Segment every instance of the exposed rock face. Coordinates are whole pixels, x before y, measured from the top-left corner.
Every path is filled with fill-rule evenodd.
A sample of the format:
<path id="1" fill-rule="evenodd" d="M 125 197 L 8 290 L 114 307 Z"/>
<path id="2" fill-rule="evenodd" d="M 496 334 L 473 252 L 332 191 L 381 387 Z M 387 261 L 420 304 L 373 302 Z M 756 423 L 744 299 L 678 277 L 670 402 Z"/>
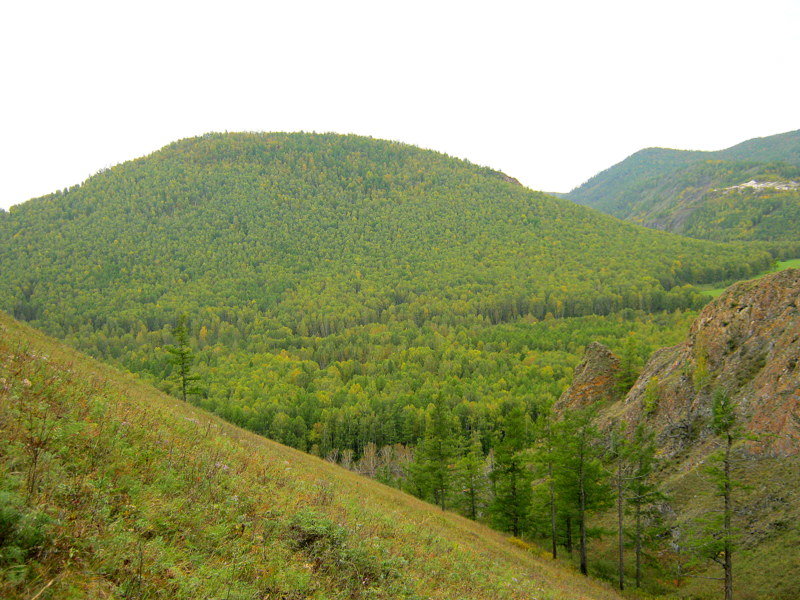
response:
<path id="1" fill-rule="evenodd" d="M 671 496 L 669 521 L 677 540 L 690 539 L 695 522 L 710 511 L 721 511 L 721 499 L 708 496 L 714 487 L 703 467 L 721 444 L 711 430 L 711 410 L 714 391 L 722 388 L 735 401 L 741 425 L 759 439 L 734 448 L 734 478 L 754 485 L 734 490 L 734 523 L 742 532 L 742 544 L 752 553 L 750 566 L 739 567 L 737 578 L 742 597 L 800 598 L 799 578 L 785 575 L 786 565 L 780 558 L 795 543 L 792 523 L 800 522 L 800 500 L 795 492 L 800 471 L 800 425 L 792 416 L 800 414 L 800 276 L 796 268 L 735 285 L 699 313 L 684 343 L 655 352 L 625 398 L 603 405 L 597 423 L 604 428 L 616 421 L 645 422 L 656 433 L 662 469 L 657 473 L 664 490 Z M 605 347 L 592 343 L 576 372 L 573 384 L 556 405 L 561 410 L 582 406 L 613 393 L 618 362 Z M 710 597 L 702 585 L 689 582 L 680 594 L 687 597 Z M 714 568 L 702 572 L 701 577 L 717 577 Z M 780 591 L 773 593 L 773 585 L 780 585 Z M 770 581 L 770 588 L 760 582 Z"/>
<path id="2" fill-rule="evenodd" d="M 555 411 L 581 409 L 597 402 L 613 400 L 617 398 L 616 390 L 617 378 L 620 368 L 620 360 L 605 346 L 596 342 L 591 342 L 586 348 L 582 362 L 576 367 L 571 386 L 564 392 L 555 405 Z"/>
<path id="3" fill-rule="evenodd" d="M 648 362 L 639 378 L 617 410 L 627 420 L 635 422 L 645 419 L 659 432 L 660 445 L 667 454 L 673 454 L 708 436 L 713 391 L 718 388 L 725 390 L 737 403 L 740 419 L 748 430 L 760 436 L 760 441 L 750 449 L 762 453 L 796 453 L 799 448 L 792 438 L 800 433 L 791 415 L 800 413 L 800 368 L 797 364 L 800 353 L 800 269 L 790 269 L 752 281 L 737 283 L 703 310 L 693 324 L 687 340 L 682 344 L 656 352 Z"/>

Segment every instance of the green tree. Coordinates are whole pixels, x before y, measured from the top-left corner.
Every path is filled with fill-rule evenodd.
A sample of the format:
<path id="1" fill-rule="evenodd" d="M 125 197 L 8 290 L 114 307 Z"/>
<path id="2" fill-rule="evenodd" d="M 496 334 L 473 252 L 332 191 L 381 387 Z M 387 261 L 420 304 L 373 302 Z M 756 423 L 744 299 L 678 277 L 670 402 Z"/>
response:
<path id="1" fill-rule="evenodd" d="M 454 469 L 454 462 L 457 446 L 457 439 L 454 433 L 454 427 L 450 413 L 440 401 L 428 407 L 428 417 L 424 437 L 418 448 L 414 461 L 410 466 L 410 476 L 415 490 L 420 497 L 428 498 L 445 510 L 452 492 Z"/>
<path id="2" fill-rule="evenodd" d="M 539 409 L 539 416 L 537 424 L 537 442 L 533 449 L 532 456 L 533 462 L 537 469 L 538 475 L 541 479 L 541 484 L 544 488 L 545 505 L 548 518 L 548 528 L 551 545 L 551 552 L 553 560 L 558 557 L 558 510 L 555 479 L 556 442 L 554 431 L 554 418 L 552 408 L 552 400 Z"/>
<path id="3" fill-rule="evenodd" d="M 186 315 L 181 315 L 172 330 L 172 334 L 176 343 L 165 348 L 169 355 L 169 362 L 175 367 L 173 372 L 176 376 L 180 387 L 182 400 L 187 401 L 188 396 L 199 392 L 199 388 L 194 384 L 200 380 L 198 376 L 192 373 L 192 368 L 195 358 L 189 344 L 189 339 Z"/>
<path id="4" fill-rule="evenodd" d="M 617 375 L 617 390 L 620 396 L 624 396 L 635 383 L 639 375 L 639 350 L 636 338 L 632 332 L 626 337 L 620 359 L 620 369 Z"/>
<path id="5" fill-rule="evenodd" d="M 625 584 L 624 557 L 624 511 L 631 467 L 629 457 L 631 450 L 631 446 L 625 434 L 625 424 L 615 423 L 609 432 L 609 447 L 608 456 L 614 467 L 613 483 L 616 499 L 617 525 L 617 540 L 618 586 L 620 590 L 624 590 Z"/>
<path id="6" fill-rule="evenodd" d="M 733 600 L 733 554 L 735 550 L 738 536 L 733 525 L 733 488 L 738 485 L 732 474 L 733 458 L 732 452 L 736 442 L 745 436 L 738 423 L 733 400 L 723 389 L 718 388 L 713 392 L 712 415 L 712 428 L 722 447 L 710 457 L 709 465 L 706 470 L 712 484 L 712 495 L 719 500 L 721 505 L 715 512 L 697 520 L 698 532 L 691 545 L 699 557 L 711 560 L 723 569 L 724 600 Z"/>
<path id="7" fill-rule="evenodd" d="M 635 558 L 635 587 L 640 588 L 642 579 L 642 562 L 646 549 L 653 546 L 659 534 L 663 532 L 663 519 L 656 505 L 668 499 L 654 480 L 657 448 L 654 432 L 648 429 L 642 422 L 635 429 L 629 441 L 627 456 L 630 467 L 626 501 L 633 516 L 633 526 L 629 534 L 633 546 Z"/>
<path id="8" fill-rule="evenodd" d="M 589 531 L 587 521 L 589 512 L 607 509 L 613 503 L 613 493 L 608 481 L 609 475 L 602 462 L 601 436 L 593 421 L 596 411 L 591 408 L 568 412 L 559 426 L 555 465 L 556 489 L 562 509 L 569 519 L 574 514 L 578 526 L 580 559 L 580 573 L 588 575 L 587 547 L 589 535 L 595 533 Z"/>
<path id="9" fill-rule="evenodd" d="M 466 452 L 456 463 L 456 480 L 460 491 L 459 498 L 464 514 L 474 520 L 478 518 L 484 505 L 487 486 L 485 467 L 485 462 L 480 435 L 477 430 L 473 430 L 466 446 Z"/>
<path id="10" fill-rule="evenodd" d="M 508 407 L 499 434 L 500 440 L 495 446 L 494 466 L 491 474 L 494 490 L 494 496 L 490 509 L 493 521 L 497 527 L 518 536 L 525 530 L 529 517 L 532 495 L 532 473 L 529 467 L 529 458 L 527 451 L 529 444 L 529 418 L 520 402 Z"/>

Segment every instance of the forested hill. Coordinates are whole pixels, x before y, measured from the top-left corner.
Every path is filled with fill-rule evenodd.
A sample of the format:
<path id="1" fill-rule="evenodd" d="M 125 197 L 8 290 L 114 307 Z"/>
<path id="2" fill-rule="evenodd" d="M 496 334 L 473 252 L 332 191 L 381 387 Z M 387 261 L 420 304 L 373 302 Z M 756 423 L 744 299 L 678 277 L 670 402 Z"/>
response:
<path id="1" fill-rule="evenodd" d="M 680 335 L 688 317 L 676 311 L 708 301 L 687 283 L 746 276 L 769 266 L 770 255 L 740 247 L 690 240 L 628 224 L 573 203 L 530 191 L 497 172 L 410 146 L 352 136 L 293 134 L 214 134 L 175 143 L 150 156 L 106 170 L 76 188 L 29 202 L 0 217 L 0 307 L 89 353 L 142 374 L 166 390 L 177 392 L 174 368 L 164 347 L 176 344 L 174 327 L 182 313 L 188 318 L 187 342 L 196 356 L 192 371 L 201 378 L 190 400 L 256 432 L 322 456 L 350 452 L 357 460 L 369 445 L 414 447 L 422 438 L 434 404 L 458 421 L 458 435 L 480 430 L 485 452 L 494 446 L 505 414 L 535 415 L 541 400 L 561 393 L 583 345 L 597 338 L 622 352 L 626 336 L 635 331 L 637 360 Z M 608 320 L 591 314 L 616 313 Z"/>
<path id="2" fill-rule="evenodd" d="M 574 201 L 640 224 L 705 239 L 732 240 L 792 241 L 798 239 L 800 192 L 796 184 L 800 181 L 800 130 L 782 134 L 749 140 L 725 150 L 712 152 L 675 150 L 656 148 L 642 150 L 595 176 L 565 196 Z M 753 187 L 738 187 L 751 182 L 759 184 Z"/>
<path id="3" fill-rule="evenodd" d="M 222 320 L 239 323 L 265 314 L 301 334 L 324 335 L 357 324 L 400 319 L 422 323 L 434 317 L 445 322 L 478 315 L 496 322 L 527 314 L 565 316 L 610 312 L 623 307 L 658 309 L 690 305 L 696 300 L 683 284 L 744 276 L 764 268 L 769 260 L 766 254 L 687 240 L 638 228 L 512 183 L 501 173 L 411 146 L 353 136 L 302 134 L 213 134 L 177 142 L 149 156 L 103 171 L 79 186 L 15 207 L 0 219 L 0 306 L 62 337 L 86 326 L 136 334 L 142 327 L 152 331 L 173 322 L 178 312 L 214 311 Z"/>

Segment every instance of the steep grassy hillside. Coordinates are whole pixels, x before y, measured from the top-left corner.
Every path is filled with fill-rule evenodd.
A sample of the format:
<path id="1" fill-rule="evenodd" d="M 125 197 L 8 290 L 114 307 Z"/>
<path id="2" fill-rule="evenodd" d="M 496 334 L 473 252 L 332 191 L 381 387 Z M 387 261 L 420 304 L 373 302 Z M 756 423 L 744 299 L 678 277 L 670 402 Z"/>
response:
<path id="1" fill-rule="evenodd" d="M 800 203 L 800 192 L 795 185 L 800 179 L 800 130 L 770 137 L 754 139 L 725 150 L 713 152 L 684 151 L 655 148 L 643 150 L 594 177 L 566 196 L 574 201 L 645 226 L 684 234 L 695 238 L 719 240 L 751 240 L 793 242 L 798 239 L 798 207 Z M 739 187 L 754 181 L 761 186 Z"/>
<path id="2" fill-rule="evenodd" d="M 562 568 L 497 533 L 323 461 L 243 431 L 77 353 L 0 313 L 0 596 L 10 599 L 153 598 L 299 599 L 304 598 L 616 598 L 611 591 Z"/>

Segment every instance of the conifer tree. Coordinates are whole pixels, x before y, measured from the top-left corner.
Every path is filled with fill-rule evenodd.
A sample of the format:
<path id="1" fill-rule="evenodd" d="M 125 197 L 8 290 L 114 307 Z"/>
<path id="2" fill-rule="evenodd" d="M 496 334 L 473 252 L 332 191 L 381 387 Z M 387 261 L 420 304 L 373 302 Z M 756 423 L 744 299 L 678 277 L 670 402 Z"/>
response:
<path id="1" fill-rule="evenodd" d="M 496 526 L 517 536 L 525 530 L 529 517 L 532 495 L 532 474 L 529 468 L 529 459 L 526 454 L 529 442 L 529 419 L 522 405 L 517 403 L 507 409 L 500 433 L 500 439 L 495 447 L 494 467 L 491 475 L 494 485 L 494 497 L 491 507 L 492 518 Z"/>
<path id="2" fill-rule="evenodd" d="M 629 334 L 626 338 L 622 353 L 620 359 L 620 369 L 617 375 L 617 391 L 620 396 L 624 396 L 635 383 L 639 375 L 638 362 L 638 348 L 636 339 L 633 334 Z"/>
<path id="3" fill-rule="evenodd" d="M 552 402 L 548 402 L 545 406 L 540 407 L 537 431 L 538 435 L 537 443 L 533 450 L 532 456 L 538 472 L 538 476 L 542 478 L 542 483 L 545 488 L 546 504 L 548 516 L 548 526 L 551 545 L 551 554 L 553 559 L 558 558 L 558 531 L 557 524 L 558 510 L 555 483 L 554 464 L 556 456 Z"/>
<path id="4" fill-rule="evenodd" d="M 732 490 L 733 482 L 731 470 L 732 462 L 732 450 L 733 444 L 739 432 L 736 426 L 736 417 L 732 400 L 722 389 L 715 390 L 713 401 L 713 432 L 722 439 L 723 447 L 722 453 L 717 459 L 719 464 L 712 467 L 710 471 L 717 490 L 717 495 L 723 499 L 722 526 L 722 535 L 719 541 L 720 545 L 724 578 L 724 588 L 725 600 L 733 600 L 733 571 L 732 558 L 734 543 L 732 520 L 733 509 L 732 504 Z"/>
<path id="5" fill-rule="evenodd" d="M 189 339 L 186 315 L 181 315 L 178 319 L 177 323 L 171 330 L 177 344 L 165 347 L 166 350 L 169 354 L 169 361 L 175 369 L 175 373 L 180 387 L 182 401 L 187 401 L 188 396 L 199 391 L 195 384 L 199 380 L 199 376 L 192 374 L 192 368 L 195 358 L 189 344 Z"/>
<path id="6" fill-rule="evenodd" d="M 646 548 L 652 544 L 656 536 L 663 531 L 661 514 L 656 509 L 656 504 L 667 499 L 653 479 L 656 465 L 656 451 L 655 434 L 643 424 L 638 424 L 629 442 L 627 456 L 630 466 L 628 493 L 626 501 L 633 515 L 633 526 L 630 532 L 635 558 L 635 587 L 640 588 L 642 577 L 642 561 Z"/>
<path id="7" fill-rule="evenodd" d="M 609 507 L 613 499 L 611 487 L 608 482 L 608 474 L 601 461 L 602 454 L 599 431 L 592 421 L 596 411 L 589 409 L 568 412 L 563 421 L 559 424 L 557 454 L 555 465 L 557 493 L 567 515 L 575 515 L 579 531 L 580 573 L 588 575 L 587 544 L 590 533 L 587 524 L 588 513 Z"/>
<path id="8" fill-rule="evenodd" d="M 428 406 L 428 417 L 423 440 L 418 447 L 415 459 L 409 469 L 412 482 L 417 491 L 418 495 L 429 498 L 443 510 L 447 508 L 448 500 L 452 491 L 454 468 L 454 461 L 457 449 L 457 444 L 450 412 L 439 402 Z"/>
<path id="9" fill-rule="evenodd" d="M 477 519 L 483 506 L 486 490 L 485 460 L 480 437 L 478 430 L 473 430 L 466 447 L 466 451 L 456 464 L 458 485 L 460 492 L 459 496 L 465 515 L 471 519 Z"/>
<path id="10" fill-rule="evenodd" d="M 738 485 L 732 474 L 733 458 L 732 450 L 736 442 L 744 437 L 742 429 L 738 425 L 733 401 L 723 389 L 716 389 L 713 394 L 712 415 L 712 429 L 721 444 L 721 448 L 710 457 L 710 464 L 706 470 L 712 484 L 712 495 L 721 502 L 719 508 L 711 514 L 697 519 L 698 530 L 690 545 L 699 557 L 711 560 L 720 566 L 723 572 L 722 580 L 725 600 L 733 600 L 733 554 L 735 550 L 737 536 L 733 523 L 733 489 Z"/>
<path id="11" fill-rule="evenodd" d="M 613 484 L 615 489 L 617 518 L 617 548 L 618 586 L 620 590 L 624 590 L 625 585 L 624 568 L 624 510 L 629 481 L 630 465 L 629 457 L 631 450 L 631 446 L 625 435 L 625 424 L 616 424 L 610 429 L 609 442 L 609 457 L 614 467 Z"/>

